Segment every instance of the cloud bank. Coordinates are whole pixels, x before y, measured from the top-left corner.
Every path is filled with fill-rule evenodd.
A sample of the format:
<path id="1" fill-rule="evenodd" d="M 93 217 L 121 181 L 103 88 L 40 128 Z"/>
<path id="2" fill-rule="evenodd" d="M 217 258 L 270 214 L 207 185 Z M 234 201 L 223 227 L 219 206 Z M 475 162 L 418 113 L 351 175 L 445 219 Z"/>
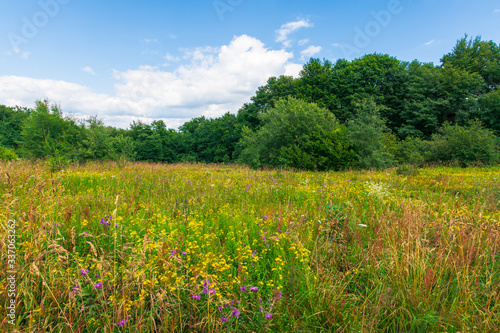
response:
<path id="1" fill-rule="evenodd" d="M 113 76 L 116 81 L 114 94 L 101 94 L 86 86 L 64 81 L 46 80 L 14 76 L 0 76 L 0 104 L 32 106 L 36 99 L 47 98 L 61 105 L 63 111 L 73 113 L 79 116 L 97 115 L 110 125 L 126 128 L 133 119 L 141 119 L 147 121 L 155 119 L 163 119 L 169 127 L 177 127 L 185 121 L 197 116 L 217 117 L 229 111 L 236 112 L 255 92 L 258 87 L 264 84 L 270 76 L 289 75 L 297 76 L 302 66 L 291 62 L 293 54 L 284 50 L 270 50 L 258 39 L 245 35 L 236 37 L 227 45 L 215 48 L 211 47 L 197 48 L 193 50 L 185 50 L 185 57 L 189 62 L 169 72 L 149 65 L 125 71 L 114 71 Z M 82 69 L 91 74 L 91 67 Z"/>

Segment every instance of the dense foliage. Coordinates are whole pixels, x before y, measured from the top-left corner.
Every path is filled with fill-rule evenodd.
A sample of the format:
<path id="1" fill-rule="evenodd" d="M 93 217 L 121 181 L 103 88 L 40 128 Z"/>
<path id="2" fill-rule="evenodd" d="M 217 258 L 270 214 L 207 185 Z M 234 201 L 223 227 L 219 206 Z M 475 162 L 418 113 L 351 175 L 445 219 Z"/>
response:
<path id="1" fill-rule="evenodd" d="M 429 63 L 400 61 L 388 55 L 370 54 L 351 61 L 342 59 L 333 63 L 327 60 L 312 59 L 304 65 L 298 79 L 287 76 L 271 77 L 235 115 L 228 113 L 218 118 L 208 119 L 202 116 L 185 123 L 177 130 L 169 129 L 161 119 L 148 124 L 134 121 L 127 130 L 107 127 L 96 117 L 81 121 L 63 115 L 59 107 L 46 100 L 36 102 L 35 109 L 0 107 L 0 146 L 7 148 L 23 158 L 47 159 L 53 169 L 59 169 L 73 161 L 114 160 L 120 163 L 129 160 L 173 163 L 178 162 L 227 163 L 238 161 L 256 167 L 289 167 L 312 170 L 355 168 L 382 168 L 399 164 L 419 164 L 457 161 L 464 166 L 479 162 L 489 164 L 498 162 L 500 126 L 500 44 L 466 36 L 459 40 L 451 52 L 443 56 L 440 66 Z"/>

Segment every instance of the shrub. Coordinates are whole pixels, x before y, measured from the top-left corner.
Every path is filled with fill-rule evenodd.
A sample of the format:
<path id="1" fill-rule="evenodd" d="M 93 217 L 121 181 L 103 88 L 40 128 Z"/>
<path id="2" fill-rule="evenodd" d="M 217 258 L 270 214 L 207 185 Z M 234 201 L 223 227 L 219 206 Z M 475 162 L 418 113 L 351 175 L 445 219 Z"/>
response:
<path id="1" fill-rule="evenodd" d="M 18 155 L 16 154 L 14 150 L 1 146 L 0 147 L 0 160 L 5 161 L 11 161 L 16 160 L 18 159 Z"/>
<path id="2" fill-rule="evenodd" d="M 430 147 L 430 160 L 434 162 L 438 161 L 443 162 L 456 162 L 464 167 L 476 164 L 493 164 L 499 162 L 498 138 L 489 130 L 484 128 L 479 120 L 469 122 L 467 127 L 453 125 L 446 123 L 442 126 L 438 133 L 433 135 Z"/>
<path id="3" fill-rule="evenodd" d="M 403 164 L 421 165 L 425 162 L 427 153 L 429 149 L 429 145 L 427 141 L 424 141 L 417 137 L 413 137 L 409 136 L 404 140 L 398 142 L 396 151 L 395 156 L 398 163 Z"/>
<path id="4" fill-rule="evenodd" d="M 384 120 L 381 118 L 380 113 L 383 107 L 377 105 L 372 97 L 368 97 L 354 104 L 356 111 L 354 117 L 349 122 L 347 126 L 348 130 L 347 136 L 347 140 L 356 153 L 358 166 L 362 168 L 383 168 L 390 167 L 394 162 L 394 157 L 390 152 L 394 140 L 389 133 L 389 130 L 385 124 Z"/>
<path id="5" fill-rule="evenodd" d="M 354 156 L 345 138 L 345 127 L 340 125 L 334 115 L 325 108 L 320 108 L 316 104 L 293 98 L 277 101 L 275 108 L 260 116 L 264 125 L 256 133 L 247 128 L 243 129 L 243 138 L 240 144 L 241 152 L 239 161 L 255 168 L 264 166 L 279 167 L 285 166 L 299 169 L 312 170 L 343 169 L 352 165 Z"/>

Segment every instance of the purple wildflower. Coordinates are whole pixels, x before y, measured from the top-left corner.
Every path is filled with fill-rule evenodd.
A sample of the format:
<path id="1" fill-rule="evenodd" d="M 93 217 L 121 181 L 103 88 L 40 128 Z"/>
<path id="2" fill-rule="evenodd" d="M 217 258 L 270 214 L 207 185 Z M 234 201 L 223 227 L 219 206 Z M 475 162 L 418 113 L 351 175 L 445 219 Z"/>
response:
<path id="1" fill-rule="evenodd" d="M 82 288 L 77 285 L 73 287 L 71 292 L 69 294 L 70 297 L 74 297 L 78 292 L 78 291 Z"/>
<path id="2" fill-rule="evenodd" d="M 271 319 L 272 318 L 272 314 L 268 313 L 266 313 L 265 316 L 266 319 Z"/>
<path id="3" fill-rule="evenodd" d="M 246 286 L 242 286 L 241 288 L 240 286 L 240 290 L 246 292 L 247 290 Z"/>
<path id="4" fill-rule="evenodd" d="M 240 310 L 236 308 L 233 308 L 232 315 L 235 317 L 239 317 L 240 313 Z"/>
<path id="5" fill-rule="evenodd" d="M 177 250 L 174 249 L 170 251 L 170 258 L 173 258 L 176 253 L 177 255 Z"/>
<path id="6" fill-rule="evenodd" d="M 110 225 L 109 218 L 110 217 L 105 216 L 107 217 L 101 218 L 100 223 L 102 225 L 104 226 L 102 227 L 108 227 Z"/>
<path id="7" fill-rule="evenodd" d="M 250 287 L 250 291 L 254 292 L 258 291 L 258 287 Z"/>
<path id="8" fill-rule="evenodd" d="M 81 268 L 80 273 L 82 276 L 87 276 L 87 275 L 89 272 L 89 270 L 83 269 L 82 270 Z"/>
<path id="9" fill-rule="evenodd" d="M 123 318 L 118 324 L 118 326 L 122 326 L 126 325 L 127 321 L 127 317 Z"/>
<path id="10" fill-rule="evenodd" d="M 201 295 L 199 295 L 191 294 L 191 296 L 193 299 L 200 300 L 201 299 Z"/>
<path id="11" fill-rule="evenodd" d="M 224 316 L 220 318 L 222 322 L 227 322 L 228 320 L 228 318 Z"/>
<path id="12" fill-rule="evenodd" d="M 186 254 L 187 256 L 187 252 L 182 252 L 181 254 L 185 256 Z"/>
<path id="13" fill-rule="evenodd" d="M 102 282 L 98 282 L 95 286 L 94 284 L 94 288 L 97 289 L 102 289 Z"/>

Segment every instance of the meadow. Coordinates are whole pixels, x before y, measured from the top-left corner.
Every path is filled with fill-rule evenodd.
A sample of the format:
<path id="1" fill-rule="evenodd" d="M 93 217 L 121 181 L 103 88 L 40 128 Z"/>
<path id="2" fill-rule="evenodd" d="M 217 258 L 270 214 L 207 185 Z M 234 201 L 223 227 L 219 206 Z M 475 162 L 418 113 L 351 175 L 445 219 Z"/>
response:
<path id="1" fill-rule="evenodd" d="M 0 231 L 1 242 L 0 327 L 2 331 L 45 332 L 494 332 L 500 325 L 500 166 L 467 168 L 451 167 L 428 167 L 412 172 L 398 172 L 396 168 L 379 171 L 307 172 L 279 170 L 253 170 L 243 166 L 229 165 L 128 163 L 119 167 L 113 162 L 100 163 L 94 162 L 53 173 L 42 162 L 0 162 Z M 16 281 L 15 326 L 8 324 L 8 220 L 15 221 Z"/>

